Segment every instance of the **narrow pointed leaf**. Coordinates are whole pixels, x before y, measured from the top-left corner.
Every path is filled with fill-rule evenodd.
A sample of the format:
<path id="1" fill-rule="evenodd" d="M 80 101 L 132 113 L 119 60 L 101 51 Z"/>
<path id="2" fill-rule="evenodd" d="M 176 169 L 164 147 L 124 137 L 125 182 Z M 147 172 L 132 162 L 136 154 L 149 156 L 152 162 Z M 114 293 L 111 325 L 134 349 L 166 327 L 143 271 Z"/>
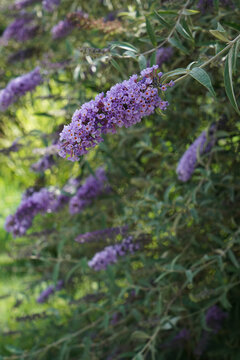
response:
<path id="1" fill-rule="evenodd" d="M 233 87 L 232 74 L 232 62 L 233 52 L 233 48 L 231 48 L 225 62 L 224 77 L 224 81 L 226 93 L 233 107 L 236 111 L 239 115 L 240 114 L 235 96 Z"/>
<path id="2" fill-rule="evenodd" d="M 209 76 L 206 71 L 201 68 L 195 67 L 189 73 L 192 77 L 204 86 L 205 86 L 213 97 L 216 97 L 216 95 L 212 85 L 211 80 Z"/>
<path id="3" fill-rule="evenodd" d="M 147 17 L 146 20 L 146 26 L 147 32 L 151 41 L 154 46 L 157 46 L 157 42 L 154 31 L 150 22 Z"/>

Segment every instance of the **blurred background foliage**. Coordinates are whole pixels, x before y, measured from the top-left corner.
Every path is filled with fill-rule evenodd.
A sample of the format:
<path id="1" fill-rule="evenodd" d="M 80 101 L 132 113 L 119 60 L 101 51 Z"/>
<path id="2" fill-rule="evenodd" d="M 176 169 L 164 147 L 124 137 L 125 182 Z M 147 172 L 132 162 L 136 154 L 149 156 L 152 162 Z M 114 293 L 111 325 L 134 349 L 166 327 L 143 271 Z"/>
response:
<path id="1" fill-rule="evenodd" d="M 239 161 L 240 127 L 239 114 L 230 102 L 228 85 L 224 79 L 224 68 L 228 51 L 213 59 L 215 55 L 231 43 L 239 34 L 240 1 L 194 1 L 90 0 L 62 0 L 60 5 L 51 13 L 44 11 L 40 1 L 25 9 L 33 15 L 38 27 L 36 36 L 24 42 L 11 41 L 0 45 L 0 88 L 5 88 L 9 81 L 40 66 L 44 81 L 36 90 L 25 95 L 0 114 L 0 183 L 1 213 L 0 222 L 1 266 L 0 299 L 1 322 L 0 359 L 97 359 L 156 359 L 224 359 L 238 360 L 240 356 L 240 304 L 239 300 L 240 250 L 240 170 Z M 133 127 L 119 129 L 115 135 L 107 134 L 103 142 L 74 164 L 54 154 L 54 166 L 37 174 L 31 168 L 58 137 L 63 125 L 70 122 L 73 112 L 85 102 L 146 67 L 159 61 L 157 50 L 171 46 L 172 55 L 161 63 L 160 70 L 175 80 L 192 68 L 210 62 L 205 68 L 212 82 L 216 97 L 192 77 L 187 76 L 168 91 L 166 97 L 170 104 L 166 113 L 156 112 Z M 57 212 L 38 214 L 25 236 L 14 238 L 3 229 L 6 217 L 15 212 L 26 189 L 32 187 L 36 189 L 56 187 L 62 189 L 68 179 L 80 177 L 82 182 L 100 166 L 104 166 L 112 191 L 99 197 L 80 213 L 71 216 L 67 205 Z M 141 246 L 134 254 L 119 258 L 118 262 L 100 271 L 95 271 L 88 266 L 88 261 L 107 245 L 121 241 L 124 236 L 119 234 L 114 240 L 99 239 L 82 245 L 73 240 L 80 234 L 118 226 L 128 226 L 128 232 Z M 215 144 L 211 152 L 202 156 L 190 180 L 184 183 L 177 179 L 176 168 L 183 153 L 202 131 L 214 123 L 219 124 Z M 51 34 L 52 27 L 72 13 L 80 10 L 88 14 L 94 26 L 76 26 L 68 36 L 53 40 Z M 0 34 L 18 15 L 19 11 L 12 7 L 9 1 L 1 0 L 0 19 Z M 206 312 L 215 305 L 227 315 L 219 331 L 214 331 L 206 321 Z M 37 303 L 38 295 L 49 286 L 55 286 L 61 278 L 65 285 L 44 303 Z M 236 99 L 239 105 L 239 50 L 234 44 L 235 62 L 233 69 L 233 83 Z M 17 150 L 11 150 L 12 144 L 17 144 Z M 175 68 L 182 71 L 171 73 Z"/>

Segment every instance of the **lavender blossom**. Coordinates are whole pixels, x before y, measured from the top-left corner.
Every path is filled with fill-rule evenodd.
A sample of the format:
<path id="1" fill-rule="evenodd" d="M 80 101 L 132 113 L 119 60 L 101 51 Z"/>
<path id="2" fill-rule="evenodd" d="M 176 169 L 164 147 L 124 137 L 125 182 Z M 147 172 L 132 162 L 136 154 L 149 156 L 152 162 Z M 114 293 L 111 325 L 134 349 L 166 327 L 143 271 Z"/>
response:
<path id="1" fill-rule="evenodd" d="M 0 91 L 0 111 L 4 111 L 13 103 L 20 97 L 24 95 L 28 92 L 34 90 L 37 86 L 43 82 L 43 79 L 40 73 L 40 68 L 36 67 L 34 70 L 28 73 L 18 77 L 10 81 L 6 87 L 6 88 Z"/>
<path id="2" fill-rule="evenodd" d="M 125 238 L 121 243 L 105 247 L 102 251 L 96 253 L 92 259 L 88 262 L 89 267 L 93 268 L 95 271 L 99 271 L 108 268 L 106 267 L 110 264 L 116 263 L 118 259 L 118 257 L 123 256 L 130 252 L 132 255 L 135 251 L 139 249 L 139 244 L 134 244 L 132 240 L 132 236 L 128 236 L 130 237 Z"/>
<path id="3" fill-rule="evenodd" d="M 43 0 L 42 5 L 43 5 L 43 9 L 49 12 L 53 12 L 59 5 L 60 4 L 60 0 Z"/>
<path id="4" fill-rule="evenodd" d="M 57 291 L 61 290 L 64 284 L 63 280 L 59 280 L 55 287 L 52 285 L 45 289 L 40 295 L 37 300 L 38 303 L 44 303 L 49 297 L 52 294 L 56 291 Z"/>
<path id="5" fill-rule="evenodd" d="M 214 0 L 199 0 L 197 6 L 197 7 L 202 13 L 206 13 L 207 11 L 211 11 L 213 9 L 214 5 Z M 234 7 L 234 5 L 232 0 L 220 0 L 219 3 L 223 6 L 229 6 Z"/>
<path id="6" fill-rule="evenodd" d="M 110 133 L 115 133 L 117 128 L 122 126 L 129 127 L 141 121 L 142 117 L 152 114 L 157 107 L 164 111 L 167 108 L 168 102 L 161 99 L 158 94 L 158 88 L 165 92 L 168 86 L 172 86 L 173 82 L 167 84 L 161 85 L 160 80 L 162 73 L 157 74 L 157 65 L 146 69 L 141 72 L 141 79 L 136 75 L 131 76 L 129 80 L 115 85 L 107 92 L 105 98 L 103 93 L 97 95 L 95 99 L 83 104 L 81 108 L 75 111 L 71 123 L 64 128 L 60 135 L 59 155 L 63 157 L 70 155 L 68 159 L 74 161 L 78 160 L 80 156 L 87 153 L 89 148 L 95 147 L 99 143 L 103 141 L 102 134 Z"/>
<path id="7" fill-rule="evenodd" d="M 102 194 L 110 191 L 110 189 L 105 172 L 106 171 L 102 168 L 98 168 L 96 171 L 95 176 L 91 175 L 87 178 L 85 182 L 78 190 L 75 196 L 74 195 L 70 201 L 69 208 L 70 214 L 75 214 L 80 212 L 93 201 L 93 199 L 101 195 Z"/>
<path id="8" fill-rule="evenodd" d="M 74 240 L 79 243 L 84 243 L 102 240 L 111 239 L 118 235 L 119 234 L 124 234 L 127 232 L 128 228 L 128 226 L 123 226 L 125 227 L 119 227 L 109 228 L 101 230 L 99 230 L 78 235 L 78 237 Z"/>
<path id="9" fill-rule="evenodd" d="M 18 10 L 21 10 L 25 8 L 41 1 L 42 0 L 19 0 L 14 3 L 13 7 Z"/>
<path id="10" fill-rule="evenodd" d="M 31 195 L 24 194 L 21 203 L 17 209 L 16 214 L 8 216 L 5 223 L 5 227 L 6 231 L 11 232 L 14 237 L 24 235 L 28 229 L 32 226 L 33 218 L 39 213 L 46 213 L 50 207 L 51 203 L 53 200 L 53 196 L 47 189 L 43 188 L 39 192 L 35 192 Z"/>
<path id="11" fill-rule="evenodd" d="M 47 156 L 43 156 L 38 162 L 34 163 L 31 167 L 33 171 L 38 172 L 44 172 L 46 170 L 51 168 L 55 163 L 52 155 L 45 155 Z"/>
<path id="12" fill-rule="evenodd" d="M 8 148 L 0 149 L 0 153 L 2 153 L 6 155 L 8 155 L 12 152 L 18 152 L 19 150 L 22 146 L 23 145 L 19 143 L 18 140 L 15 140 Z"/>
<path id="13" fill-rule="evenodd" d="M 173 48 L 169 47 L 161 47 L 161 48 L 157 50 L 156 55 L 156 63 L 160 68 L 162 65 L 162 64 L 169 61 L 173 55 Z"/>
<path id="14" fill-rule="evenodd" d="M 205 330 L 203 331 L 200 339 L 195 349 L 194 353 L 199 356 L 201 356 L 204 351 L 205 351 L 212 336 L 212 334 L 216 334 L 221 330 L 223 321 L 227 318 L 227 313 L 223 312 L 217 305 L 213 305 L 215 306 L 210 307 L 207 311 L 205 318 L 208 328 L 212 330 L 212 332 L 210 332 Z"/>
<path id="15" fill-rule="evenodd" d="M 178 177 L 178 179 L 184 182 L 187 182 L 191 177 L 194 171 L 197 164 L 198 156 L 198 154 L 201 155 L 210 151 L 213 146 L 215 141 L 213 135 L 215 128 L 214 124 L 210 129 L 209 134 L 209 139 L 207 132 L 203 131 L 200 135 L 186 151 L 181 158 L 178 165 L 176 170 Z"/>
<path id="16" fill-rule="evenodd" d="M 19 42 L 24 42 L 34 37 L 36 34 L 38 28 L 39 27 L 34 24 L 33 23 L 34 20 L 31 14 L 27 13 L 21 14 L 21 17 L 18 18 L 13 21 L 5 30 L 2 36 L 3 43 L 7 44 L 7 42 L 11 39 L 13 39 Z"/>
<path id="17" fill-rule="evenodd" d="M 66 19 L 61 21 L 53 27 L 51 31 L 52 37 L 54 39 L 59 39 L 64 37 L 70 34 L 74 28 L 73 24 L 68 20 Z"/>
<path id="18" fill-rule="evenodd" d="M 213 333 L 216 334 L 220 331 L 222 327 L 222 323 L 227 317 L 227 313 L 222 311 L 217 305 L 213 305 L 215 306 L 210 307 L 207 312 L 206 315 L 206 323 L 209 328 L 212 329 Z"/>

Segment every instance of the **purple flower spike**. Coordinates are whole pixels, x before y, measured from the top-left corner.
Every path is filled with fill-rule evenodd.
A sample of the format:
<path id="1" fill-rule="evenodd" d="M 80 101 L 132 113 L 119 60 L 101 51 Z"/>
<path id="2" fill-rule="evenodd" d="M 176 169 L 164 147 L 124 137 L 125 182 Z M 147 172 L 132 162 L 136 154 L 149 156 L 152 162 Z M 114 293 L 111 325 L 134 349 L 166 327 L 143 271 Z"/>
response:
<path id="1" fill-rule="evenodd" d="M 74 28 L 73 24 L 70 21 L 66 20 L 62 20 L 52 28 L 51 32 L 53 40 L 54 39 L 59 39 L 64 37 L 70 34 Z"/>
<path id="2" fill-rule="evenodd" d="M 102 135 L 110 132 L 115 133 L 117 128 L 123 126 L 127 128 L 141 121 L 143 117 L 152 114 L 157 107 L 164 111 L 167 107 L 169 102 L 163 100 L 159 97 L 158 90 L 161 89 L 160 79 L 157 75 L 158 64 L 143 70 L 140 77 L 136 75 L 131 76 L 129 80 L 115 85 L 106 94 L 106 96 L 102 93 L 96 96 L 95 100 L 92 100 L 82 105 L 80 109 L 76 110 L 72 118 L 72 122 L 64 128 L 60 135 L 59 155 L 63 157 L 70 155 L 68 159 L 73 161 L 78 160 L 80 156 L 87 153 L 90 148 L 94 147 L 98 144 L 103 141 Z M 170 84 L 164 84 L 165 91 Z"/>
<path id="3" fill-rule="evenodd" d="M 43 9 L 49 12 L 53 12 L 59 5 L 60 4 L 60 0 L 43 0 L 42 5 L 43 5 Z"/>
<path id="4" fill-rule="evenodd" d="M 88 232 L 80 235 L 74 240 L 79 243 L 84 243 L 102 240 L 111 239 L 118 235 L 119 234 L 124 234 L 127 232 L 128 228 L 128 226 L 123 226 L 125 227 L 106 228 L 108 229 L 99 230 L 91 232 Z"/>
<path id="5" fill-rule="evenodd" d="M 213 134 L 209 134 L 209 138 L 208 140 L 207 132 L 203 131 L 200 135 L 186 151 L 180 160 L 176 170 L 178 177 L 178 179 L 184 182 L 187 182 L 191 177 L 194 171 L 197 164 L 198 156 L 198 154 L 201 155 L 210 151 L 214 144 L 215 140 L 213 136 Z M 210 132 L 215 130 L 215 126 L 213 124 L 210 129 Z"/>
<path id="6" fill-rule="evenodd" d="M 43 79 L 40 73 L 40 68 L 36 67 L 34 70 L 28 73 L 18 77 L 14 79 L 9 82 L 6 88 L 0 91 L 0 111 L 4 111 L 13 103 L 20 97 L 24 95 L 28 92 L 34 90 L 37 86 L 43 82 Z"/>
<path id="7" fill-rule="evenodd" d="M 32 170 L 36 172 L 44 172 L 46 170 L 51 168 L 54 164 L 53 156 L 49 155 L 44 155 L 39 161 L 35 163 L 31 166 Z"/>
<path id="8" fill-rule="evenodd" d="M 85 182 L 78 190 L 75 196 L 73 196 L 70 202 L 69 206 L 69 210 L 71 214 L 75 214 L 80 212 L 93 201 L 93 199 L 101 195 L 102 194 L 110 191 L 110 189 L 105 172 L 106 171 L 102 168 L 98 168 L 95 174 L 95 176 L 91 175 L 87 178 Z"/>
<path id="9" fill-rule="evenodd" d="M 16 19 L 7 27 L 3 33 L 2 38 L 3 42 L 6 44 L 11 39 L 13 39 L 19 42 L 24 42 L 34 37 L 38 28 L 39 27 L 32 23 L 34 19 L 33 19 L 32 15 L 28 13 L 24 13 L 20 17 Z"/>
<path id="10" fill-rule="evenodd" d="M 33 218 L 39 213 L 45 213 L 49 210 L 51 203 L 53 200 L 53 195 L 47 189 L 43 188 L 39 192 L 35 192 L 30 195 L 24 195 L 22 201 L 15 214 L 8 216 L 5 223 L 5 227 L 6 231 L 11 232 L 14 237 L 24 235 L 28 229 L 32 226 Z"/>
<path id="11" fill-rule="evenodd" d="M 50 296 L 52 294 L 56 291 L 57 291 L 61 290 L 64 284 L 64 282 L 63 280 L 59 280 L 57 284 L 55 289 L 53 285 L 52 285 L 45 289 L 40 295 L 37 300 L 38 303 L 44 303 Z"/>
<path id="12" fill-rule="evenodd" d="M 89 267 L 93 268 L 95 271 L 99 271 L 105 269 L 106 269 L 109 264 L 112 264 L 117 262 L 118 257 L 126 255 L 128 253 L 133 253 L 137 250 L 139 249 L 139 244 L 133 243 L 132 238 L 132 236 L 128 236 L 130 237 L 125 238 L 121 243 L 105 247 L 103 250 L 95 254 L 93 258 L 88 262 Z"/>
<path id="13" fill-rule="evenodd" d="M 14 3 L 13 7 L 18 10 L 21 10 L 25 8 L 41 1 L 42 0 L 19 0 Z"/>
<path id="14" fill-rule="evenodd" d="M 210 307 L 207 311 L 205 318 L 207 326 L 213 331 L 209 332 L 205 330 L 203 331 L 200 339 L 195 349 L 194 353 L 199 356 L 201 356 L 208 346 L 209 341 L 210 341 L 213 334 L 216 334 L 221 330 L 223 321 L 228 317 L 227 313 L 222 311 L 217 305 L 213 305 L 215 306 Z"/>
<path id="15" fill-rule="evenodd" d="M 173 55 L 173 48 L 169 47 L 163 47 L 159 49 L 158 49 L 156 53 L 156 63 L 160 68 L 162 65 L 162 64 L 169 61 Z"/>
<path id="16" fill-rule="evenodd" d="M 206 315 L 206 323 L 209 328 L 212 329 L 215 334 L 216 334 L 220 331 L 222 326 L 222 322 L 228 317 L 227 313 L 222 311 L 217 305 L 213 305 L 215 306 L 210 307 L 207 312 Z"/>

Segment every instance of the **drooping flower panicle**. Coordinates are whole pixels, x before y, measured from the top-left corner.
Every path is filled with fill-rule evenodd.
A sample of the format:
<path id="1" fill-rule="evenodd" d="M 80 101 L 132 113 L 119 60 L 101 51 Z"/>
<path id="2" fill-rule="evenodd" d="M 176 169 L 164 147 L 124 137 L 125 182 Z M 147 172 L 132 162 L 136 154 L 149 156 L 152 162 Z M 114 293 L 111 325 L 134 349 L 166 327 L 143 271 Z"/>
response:
<path id="1" fill-rule="evenodd" d="M 43 0 L 42 3 L 43 9 L 49 12 L 53 12 L 59 5 L 60 4 L 60 0 Z"/>
<path id="2" fill-rule="evenodd" d="M 219 306 L 215 305 L 212 305 L 207 311 L 205 318 L 208 328 L 212 330 L 211 332 L 204 330 L 203 330 L 199 341 L 194 351 L 194 352 L 197 356 L 201 356 L 204 352 L 208 346 L 209 342 L 211 339 L 213 334 L 218 334 L 218 333 L 221 329 L 224 321 L 227 318 L 228 314 L 222 310 Z"/>
<path id="3" fill-rule="evenodd" d="M 181 158 L 178 164 L 176 172 L 177 172 L 178 178 L 180 180 L 184 182 L 187 182 L 191 177 L 194 171 L 197 164 L 198 159 L 198 155 L 202 155 L 205 153 L 209 152 L 212 148 L 215 142 L 214 135 L 215 129 L 215 125 L 211 125 L 210 129 L 208 134 L 205 130 L 200 135 L 186 151 Z"/>
<path id="4" fill-rule="evenodd" d="M 31 227 L 34 217 L 39 213 L 45 213 L 49 208 L 50 204 L 53 199 L 50 192 L 43 188 L 38 192 L 34 192 L 31 196 L 24 195 L 21 203 L 14 215 L 9 215 L 6 220 L 5 225 L 5 229 L 13 234 L 13 236 L 21 236 L 25 234 L 27 230 Z"/>
<path id="5" fill-rule="evenodd" d="M 79 243 L 85 243 L 102 240 L 111 239 L 115 237 L 119 234 L 124 234 L 127 232 L 128 228 L 128 226 L 122 226 L 124 227 L 119 227 L 109 228 L 101 230 L 99 230 L 78 235 L 75 241 Z"/>
<path id="6" fill-rule="evenodd" d="M 18 9 L 16 10 L 21 10 L 25 8 L 41 1 L 42 0 L 18 0 L 17 2 L 16 0 L 13 6 L 13 8 Z"/>
<path id="7" fill-rule="evenodd" d="M 162 64 L 169 61 L 173 55 L 173 48 L 171 47 L 162 47 L 158 49 L 156 53 L 156 63 L 160 68 L 162 65 Z"/>
<path id="8" fill-rule="evenodd" d="M 109 264 L 112 264 L 117 262 L 119 256 L 120 257 L 125 255 L 128 253 L 133 253 L 140 248 L 138 243 L 134 243 L 133 240 L 132 236 L 128 236 L 128 237 L 124 239 L 121 243 L 105 247 L 103 250 L 95 254 L 93 258 L 88 262 L 89 267 L 90 267 L 97 271 L 101 270 L 106 269 Z"/>
<path id="9" fill-rule="evenodd" d="M 83 104 L 81 108 L 75 111 L 71 123 L 64 128 L 60 135 L 60 148 L 59 155 L 63 157 L 70 155 L 68 159 L 74 161 L 78 160 L 80 156 L 87 153 L 90 148 L 94 147 L 99 143 L 103 141 L 102 135 L 110 132 L 115 134 L 117 127 L 123 126 L 127 128 L 141 121 L 143 117 L 152 114 L 157 107 L 164 111 L 167 108 L 168 102 L 161 99 L 158 93 L 158 89 L 165 91 L 168 86 L 174 86 L 173 82 L 167 84 L 161 85 L 160 80 L 162 73 L 157 74 L 158 65 L 154 65 L 153 67 L 143 70 L 140 78 L 136 75 L 131 76 L 129 80 L 115 85 L 104 95 L 104 93 L 97 95 L 95 99 Z"/>
<path id="10" fill-rule="evenodd" d="M 34 19 L 31 13 L 24 13 L 23 14 L 14 20 L 5 30 L 2 35 L 2 39 L 3 43 L 7 44 L 7 42 L 11 39 L 13 39 L 19 42 L 24 42 L 34 37 L 36 34 L 38 27 L 34 22 Z"/>
<path id="11" fill-rule="evenodd" d="M 40 73 L 40 68 L 36 67 L 34 70 L 28 73 L 18 77 L 10 81 L 6 87 L 2 90 L 0 92 L 0 111 L 4 111 L 13 103 L 20 97 L 33 90 L 40 84 L 44 81 Z"/>
<path id="12" fill-rule="evenodd" d="M 51 295 L 56 291 L 57 291 L 61 290 L 64 284 L 64 282 L 63 280 L 59 280 L 55 287 L 52 285 L 51 285 L 43 291 L 42 292 L 39 296 L 37 300 L 38 303 L 44 303 L 50 296 Z"/>
<path id="13" fill-rule="evenodd" d="M 66 19 L 64 20 L 62 20 L 55 25 L 51 30 L 52 38 L 55 39 L 59 39 L 64 37 L 70 34 L 74 28 L 73 24 L 68 20 Z"/>
<path id="14" fill-rule="evenodd" d="M 76 194 L 76 195 L 71 198 L 69 206 L 69 210 L 71 214 L 75 214 L 80 212 L 93 201 L 93 199 L 101 195 L 102 194 L 110 191 L 110 187 L 106 176 L 105 171 L 103 168 L 98 168 L 95 173 L 95 176 L 91 175 L 87 178 L 85 182 L 78 190 Z"/>
<path id="15" fill-rule="evenodd" d="M 55 163 L 52 155 L 46 155 L 41 158 L 35 163 L 31 165 L 32 170 L 36 172 L 44 172 L 46 170 L 51 168 L 54 164 Z"/>

